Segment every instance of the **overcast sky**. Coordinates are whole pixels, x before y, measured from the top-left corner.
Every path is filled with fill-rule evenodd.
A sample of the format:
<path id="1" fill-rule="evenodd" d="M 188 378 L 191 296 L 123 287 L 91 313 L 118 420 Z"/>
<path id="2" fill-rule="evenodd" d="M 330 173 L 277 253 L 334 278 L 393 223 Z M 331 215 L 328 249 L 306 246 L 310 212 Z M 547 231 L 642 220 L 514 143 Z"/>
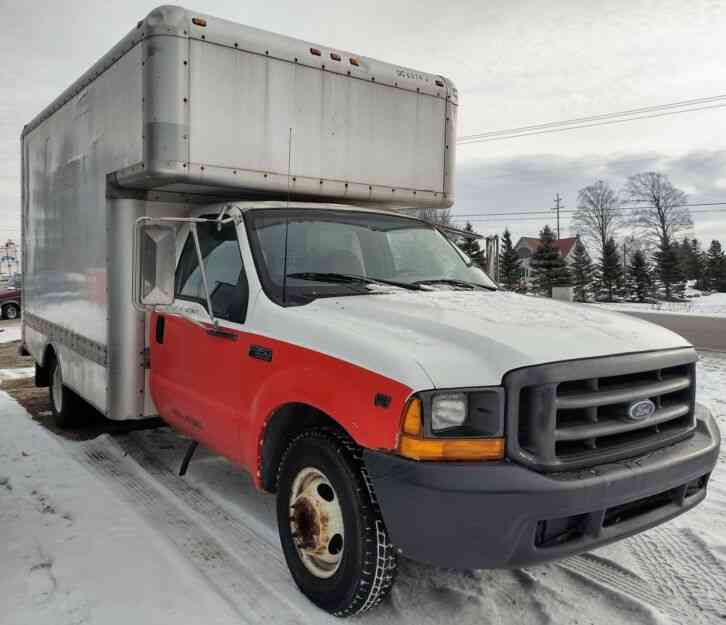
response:
<path id="1" fill-rule="evenodd" d="M 457 85 L 461 94 L 460 135 L 464 135 L 696 98 L 726 94 L 724 81 L 726 2 L 693 0 L 661 1 L 614 0 L 486 1 L 479 0 L 291 1 L 198 0 L 192 7 L 210 14 L 450 77 Z M 696 202 L 726 201 L 726 108 L 636 122 L 458 147 L 457 202 L 453 214 L 518 212 L 548 209 L 559 192 L 567 209 L 575 208 L 577 189 L 600 178 L 620 187 L 629 174 L 647 170 L 663 171 Z M 0 0 L 5 27 L 0 43 L 0 157 L 5 166 L 0 170 L 0 238 L 17 235 L 19 228 L 19 137 L 22 127 L 158 3 L 148 1 Z M 704 240 L 726 239 L 726 205 L 708 213 L 694 213 L 695 234 Z M 537 233 L 544 221 L 496 217 L 473 222 L 482 233 L 498 232 L 507 224 L 516 235 Z M 569 218 L 563 218 L 564 234 L 568 232 Z"/>

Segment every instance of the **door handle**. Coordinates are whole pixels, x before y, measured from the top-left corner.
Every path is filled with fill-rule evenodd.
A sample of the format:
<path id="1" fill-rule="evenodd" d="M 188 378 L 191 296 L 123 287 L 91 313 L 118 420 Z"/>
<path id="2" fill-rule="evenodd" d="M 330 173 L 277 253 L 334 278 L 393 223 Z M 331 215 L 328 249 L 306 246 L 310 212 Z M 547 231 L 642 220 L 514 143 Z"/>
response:
<path id="1" fill-rule="evenodd" d="M 208 335 L 233 341 L 237 341 L 239 337 L 237 333 L 230 331 L 225 330 L 221 328 L 212 328 L 207 330 Z"/>

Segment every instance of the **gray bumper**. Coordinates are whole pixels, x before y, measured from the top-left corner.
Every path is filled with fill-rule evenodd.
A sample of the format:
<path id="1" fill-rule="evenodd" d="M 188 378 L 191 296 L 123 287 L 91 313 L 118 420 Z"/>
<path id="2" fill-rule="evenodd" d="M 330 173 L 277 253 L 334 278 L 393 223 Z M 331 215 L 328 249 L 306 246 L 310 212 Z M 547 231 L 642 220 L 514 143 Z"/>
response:
<path id="1" fill-rule="evenodd" d="M 411 461 L 394 455 L 371 451 L 365 451 L 365 462 L 392 541 L 406 557 L 436 565 L 454 568 L 504 568 L 524 566 L 589 550 L 653 527 L 692 508 L 705 498 L 708 478 L 717 461 L 720 443 L 720 433 L 708 410 L 697 404 L 697 428 L 693 436 L 679 443 L 629 460 L 569 473 L 543 474 L 509 462 L 487 463 L 431 463 Z"/>

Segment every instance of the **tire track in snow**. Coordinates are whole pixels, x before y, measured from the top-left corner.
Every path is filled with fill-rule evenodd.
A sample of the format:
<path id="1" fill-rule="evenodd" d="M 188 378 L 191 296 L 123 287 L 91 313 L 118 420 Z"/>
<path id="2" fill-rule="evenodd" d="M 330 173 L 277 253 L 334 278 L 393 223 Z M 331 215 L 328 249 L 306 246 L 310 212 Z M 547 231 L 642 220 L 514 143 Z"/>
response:
<path id="1" fill-rule="evenodd" d="M 212 527 L 216 536 L 223 537 L 226 543 L 229 538 L 235 547 L 242 547 L 246 550 L 253 549 L 258 552 L 257 556 L 267 562 L 271 561 L 279 565 L 286 573 L 285 581 L 290 580 L 279 544 L 270 544 L 268 539 L 233 515 L 186 480 L 170 470 L 149 448 L 144 440 L 133 433 L 128 435 L 114 437 L 113 442 L 131 459 L 138 465 L 139 469 L 150 476 L 156 484 L 183 503 L 185 510 L 189 510 L 198 515 L 208 528 Z"/>
<path id="2" fill-rule="evenodd" d="M 689 612 L 672 603 L 667 596 L 637 575 L 605 559 L 590 553 L 586 553 L 565 559 L 557 564 L 562 568 L 586 579 L 628 596 L 655 609 L 680 622 Z"/>
<path id="3" fill-rule="evenodd" d="M 74 455 L 82 463 L 118 490 L 122 496 L 156 527 L 161 530 L 201 573 L 213 587 L 239 615 L 242 622 L 253 624 L 262 622 L 277 623 L 306 623 L 309 619 L 309 611 L 290 604 L 288 598 L 296 593 L 288 576 L 281 588 L 263 582 L 261 573 L 280 567 L 270 567 L 270 560 L 265 548 L 260 548 L 260 539 L 243 538 L 238 552 L 234 555 L 190 514 L 177 505 L 164 489 L 156 486 L 140 471 L 133 461 L 115 449 L 115 443 L 105 437 L 83 443 Z M 232 543 L 240 540 L 240 532 L 232 535 Z M 202 504 L 198 498 L 192 498 L 198 510 Z M 214 516 L 210 501 L 206 508 Z M 217 512 L 218 521 L 224 512 Z M 189 505 L 185 498 L 184 505 Z"/>
<path id="4" fill-rule="evenodd" d="M 662 594 L 670 599 L 671 603 L 681 605 L 688 609 L 687 613 L 692 618 L 704 623 L 713 623 L 716 617 L 726 620 L 726 568 L 711 552 L 706 544 L 692 530 L 685 528 L 658 528 L 632 541 L 634 554 L 655 586 Z"/>

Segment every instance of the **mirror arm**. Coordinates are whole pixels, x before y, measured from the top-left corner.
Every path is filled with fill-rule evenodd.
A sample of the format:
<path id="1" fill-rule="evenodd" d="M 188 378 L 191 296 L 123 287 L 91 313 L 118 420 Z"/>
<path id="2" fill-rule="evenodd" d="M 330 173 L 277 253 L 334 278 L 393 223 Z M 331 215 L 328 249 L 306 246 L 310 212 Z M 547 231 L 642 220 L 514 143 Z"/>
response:
<path id="1" fill-rule="evenodd" d="M 197 223 L 192 223 L 191 228 L 196 250 L 207 302 L 207 311 L 211 321 L 214 326 L 217 327 L 217 322 L 214 317 L 212 309 L 212 305 L 205 265 L 203 259 L 197 231 Z"/>
<path id="2" fill-rule="evenodd" d="M 223 224 L 233 221 L 238 226 L 241 220 L 242 214 L 241 210 L 236 205 L 227 204 L 222 209 L 220 213 L 216 219 L 218 232 L 220 231 Z M 238 214 L 238 215 L 232 217 L 231 212 L 235 208 Z M 230 216 L 226 218 L 227 211 L 230 210 Z"/>

